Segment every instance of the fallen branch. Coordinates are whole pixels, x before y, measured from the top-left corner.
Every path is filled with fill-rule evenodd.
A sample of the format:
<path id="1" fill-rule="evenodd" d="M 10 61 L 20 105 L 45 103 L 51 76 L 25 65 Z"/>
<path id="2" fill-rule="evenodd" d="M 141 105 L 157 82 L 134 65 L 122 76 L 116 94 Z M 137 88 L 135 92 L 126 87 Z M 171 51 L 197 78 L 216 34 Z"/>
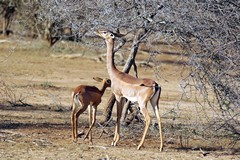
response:
<path id="1" fill-rule="evenodd" d="M 97 138 L 101 138 L 103 134 L 103 133 L 107 134 L 109 133 L 104 130 L 107 125 L 109 124 L 112 119 L 111 117 L 106 123 L 103 124 L 105 125 L 101 125 L 99 122 L 98 124 L 102 129 L 102 131 L 99 137 Z"/>

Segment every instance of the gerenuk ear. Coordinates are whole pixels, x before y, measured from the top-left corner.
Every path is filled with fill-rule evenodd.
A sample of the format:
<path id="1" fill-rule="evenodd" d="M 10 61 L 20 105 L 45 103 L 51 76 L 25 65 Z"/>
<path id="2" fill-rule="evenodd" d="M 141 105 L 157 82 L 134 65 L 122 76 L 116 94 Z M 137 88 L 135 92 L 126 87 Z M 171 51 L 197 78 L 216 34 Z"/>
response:
<path id="1" fill-rule="evenodd" d="M 126 34 L 117 33 L 113 33 L 115 37 L 119 37 L 120 38 L 126 36 Z"/>
<path id="2" fill-rule="evenodd" d="M 104 80 L 101 78 L 97 77 L 93 77 L 94 80 L 98 82 L 102 82 Z"/>
<path id="3" fill-rule="evenodd" d="M 115 37 L 113 33 L 110 33 L 110 36 L 113 40 Z"/>
<path id="4" fill-rule="evenodd" d="M 107 83 L 111 85 L 111 80 L 109 79 L 107 79 Z"/>

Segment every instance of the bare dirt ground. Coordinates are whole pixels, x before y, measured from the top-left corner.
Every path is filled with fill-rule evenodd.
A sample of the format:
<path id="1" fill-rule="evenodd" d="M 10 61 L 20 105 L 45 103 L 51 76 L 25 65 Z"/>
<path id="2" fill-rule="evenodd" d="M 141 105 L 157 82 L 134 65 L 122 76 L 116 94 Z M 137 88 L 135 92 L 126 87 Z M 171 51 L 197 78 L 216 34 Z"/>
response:
<path id="1" fill-rule="evenodd" d="M 145 141 L 144 146 L 140 151 L 136 149 L 142 135 L 143 128 L 143 124 L 134 122 L 127 127 L 121 127 L 121 139 L 116 147 L 110 146 L 112 138 L 113 138 L 116 114 L 114 109 L 113 118 L 110 127 L 102 128 L 97 125 L 93 128 L 93 144 L 89 145 L 88 140 L 83 141 L 83 138 L 79 138 L 78 142 L 74 143 L 71 138 L 70 110 L 71 98 L 71 92 L 73 88 L 80 84 L 94 85 L 101 86 L 91 78 L 95 76 L 104 77 L 108 77 L 105 63 L 97 63 L 94 59 L 97 55 L 91 53 L 104 53 L 105 49 L 85 48 L 73 45 L 69 46 L 65 43 L 60 42 L 50 50 L 45 42 L 32 41 L 8 40 L 10 41 L 0 43 L 0 80 L 1 84 L 0 91 L 1 95 L 0 112 L 0 159 L 110 159 L 114 160 L 129 159 L 134 160 L 145 159 L 161 159 L 174 160 L 181 159 L 185 160 L 202 159 L 240 159 L 239 154 L 232 154 L 226 150 L 209 150 L 205 156 L 197 143 L 190 145 L 188 149 L 181 148 L 177 138 L 170 142 L 171 135 L 164 135 L 164 151 L 159 153 L 159 143 L 158 130 L 151 126 Z M 167 63 L 161 65 L 164 79 L 157 80 L 163 88 L 160 105 L 161 115 L 174 108 L 176 102 L 179 101 L 181 92 L 179 85 L 177 73 L 179 73 L 181 66 Z M 139 68 L 139 77 L 146 77 L 155 79 L 153 68 Z M 99 106 L 97 117 L 97 121 L 99 121 L 108 97 L 111 92 L 109 88 L 103 97 L 103 101 Z M 79 118 L 79 130 L 83 130 L 84 126 L 88 126 L 87 111 Z M 175 60 L 175 55 L 167 56 L 163 54 L 160 58 Z M 140 54 L 136 59 L 143 60 L 149 57 L 144 54 Z M 164 124 L 169 120 L 167 117 L 162 117 L 163 127 L 168 127 Z M 185 102 L 186 107 L 191 106 L 191 102 Z M 71 53 L 72 56 L 63 56 L 67 53 Z M 186 108 L 186 114 L 192 112 Z M 152 112 L 153 122 L 155 119 Z"/>

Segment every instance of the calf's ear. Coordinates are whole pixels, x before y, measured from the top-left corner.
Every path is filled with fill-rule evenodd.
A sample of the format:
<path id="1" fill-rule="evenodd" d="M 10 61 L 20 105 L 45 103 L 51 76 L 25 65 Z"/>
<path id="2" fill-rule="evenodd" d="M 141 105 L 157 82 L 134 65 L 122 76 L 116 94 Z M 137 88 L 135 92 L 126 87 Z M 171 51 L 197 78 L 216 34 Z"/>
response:
<path id="1" fill-rule="evenodd" d="M 98 82 L 101 82 L 103 79 L 99 77 L 93 77 L 94 80 Z"/>

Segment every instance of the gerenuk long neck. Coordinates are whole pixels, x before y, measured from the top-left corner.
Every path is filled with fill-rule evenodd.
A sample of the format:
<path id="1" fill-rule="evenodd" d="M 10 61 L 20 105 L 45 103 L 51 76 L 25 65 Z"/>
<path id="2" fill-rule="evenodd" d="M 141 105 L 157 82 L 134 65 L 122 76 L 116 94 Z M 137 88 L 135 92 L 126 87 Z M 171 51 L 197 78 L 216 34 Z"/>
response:
<path id="1" fill-rule="evenodd" d="M 102 86 L 99 90 L 101 94 L 102 95 L 103 95 L 105 91 L 108 86 L 104 81 L 102 85 Z"/>
<path id="2" fill-rule="evenodd" d="M 107 69 L 111 80 L 112 78 L 117 71 L 118 73 L 118 71 L 114 63 L 114 52 L 113 54 L 114 46 L 114 39 L 106 39 L 107 51 Z"/>

